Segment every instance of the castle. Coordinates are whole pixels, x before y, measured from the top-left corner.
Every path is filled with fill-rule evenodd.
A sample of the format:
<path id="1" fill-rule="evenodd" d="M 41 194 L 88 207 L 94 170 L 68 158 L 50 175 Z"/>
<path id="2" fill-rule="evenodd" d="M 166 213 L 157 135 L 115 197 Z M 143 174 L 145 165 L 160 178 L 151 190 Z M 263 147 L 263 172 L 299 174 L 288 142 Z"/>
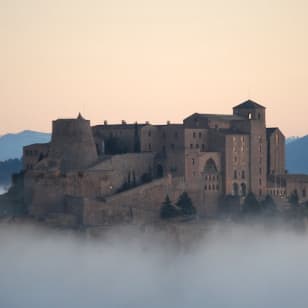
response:
<path id="1" fill-rule="evenodd" d="M 167 194 L 174 202 L 184 190 L 190 195 L 200 216 L 216 216 L 219 201 L 224 196 L 230 195 L 237 196 L 241 201 L 250 191 L 261 200 L 269 193 L 279 202 L 283 202 L 296 190 L 301 201 L 307 201 L 308 177 L 303 175 L 288 175 L 285 169 L 285 137 L 279 128 L 266 128 L 266 108 L 255 102 L 249 100 L 233 107 L 233 113 L 228 115 L 195 113 L 184 119 L 182 124 L 175 124 L 168 122 L 164 125 L 152 125 L 148 122 L 128 124 L 123 120 L 121 124 L 110 125 L 105 121 L 103 125 L 93 126 L 80 115 L 75 119 L 59 119 L 53 122 L 51 143 L 45 144 L 36 144 L 24 147 L 23 155 L 24 171 L 24 195 L 30 214 L 38 218 L 59 219 L 73 223 L 93 226 L 132 221 L 152 221 L 158 218 L 161 204 Z"/>

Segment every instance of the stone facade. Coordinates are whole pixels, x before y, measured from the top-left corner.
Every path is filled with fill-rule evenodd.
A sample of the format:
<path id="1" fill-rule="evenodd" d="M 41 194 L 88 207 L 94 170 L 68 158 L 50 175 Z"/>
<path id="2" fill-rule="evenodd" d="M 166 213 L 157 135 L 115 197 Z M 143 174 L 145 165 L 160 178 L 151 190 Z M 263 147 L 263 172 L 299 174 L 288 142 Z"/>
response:
<path id="1" fill-rule="evenodd" d="M 104 224 L 111 221 L 136 221 L 157 219 L 161 203 L 168 194 L 174 202 L 182 192 L 186 191 L 192 199 L 200 216 L 215 216 L 219 200 L 226 195 L 238 196 L 242 200 L 251 191 L 261 200 L 268 193 L 278 198 L 286 199 L 296 190 L 302 202 L 307 200 L 308 176 L 288 175 L 285 171 L 285 138 L 279 128 L 266 128 L 266 116 L 264 107 L 252 101 L 247 101 L 234 107 L 231 115 L 207 114 L 195 113 L 184 119 L 182 124 L 152 125 L 148 123 L 140 124 L 127 124 L 124 120 L 121 124 L 113 125 L 104 124 L 92 127 L 80 114 L 77 119 L 62 119 L 54 121 L 51 144 L 24 147 L 25 191 L 25 200 L 32 215 L 40 217 L 62 213 L 66 219 L 72 215 L 81 223 L 87 225 Z"/>

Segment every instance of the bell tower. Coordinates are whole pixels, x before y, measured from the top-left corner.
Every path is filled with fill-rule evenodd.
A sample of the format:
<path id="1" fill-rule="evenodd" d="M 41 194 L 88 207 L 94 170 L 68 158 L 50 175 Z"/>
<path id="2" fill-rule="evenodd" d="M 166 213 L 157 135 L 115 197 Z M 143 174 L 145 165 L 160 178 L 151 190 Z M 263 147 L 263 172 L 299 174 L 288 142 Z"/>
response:
<path id="1" fill-rule="evenodd" d="M 233 114 L 242 118 L 246 119 L 245 124 L 246 130 L 249 135 L 250 142 L 249 151 L 250 149 L 249 160 L 250 177 L 249 182 L 249 190 L 255 194 L 257 198 L 261 198 L 265 196 L 267 192 L 267 145 L 266 130 L 265 119 L 266 121 L 265 107 L 251 100 L 248 100 L 238 105 L 233 108 Z"/>

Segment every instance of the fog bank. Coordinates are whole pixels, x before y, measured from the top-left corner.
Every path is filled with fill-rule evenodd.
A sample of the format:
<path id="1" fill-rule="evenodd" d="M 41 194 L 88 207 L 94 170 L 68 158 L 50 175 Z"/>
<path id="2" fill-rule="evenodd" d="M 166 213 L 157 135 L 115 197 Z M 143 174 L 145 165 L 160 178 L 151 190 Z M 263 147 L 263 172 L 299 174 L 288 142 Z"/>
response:
<path id="1" fill-rule="evenodd" d="M 308 236 L 280 230 L 268 232 L 257 227 L 215 227 L 192 249 L 173 249 L 177 245 L 162 239 L 166 237 L 140 234 L 134 232 L 133 236 L 129 236 L 129 232 L 116 233 L 102 240 L 92 240 L 69 233 L 50 231 L 24 226 L 0 225 L 0 307 L 29 307 L 33 308 L 52 307 L 104 307 L 108 308 L 117 307 L 140 308 L 177 307 L 210 307 L 246 307 L 308 307 Z"/>
<path id="2" fill-rule="evenodd" d="M 1 186 L 0 187 L 0 195 L 1 195 L 7 192 L 7 189 L 5 187 Z"/>

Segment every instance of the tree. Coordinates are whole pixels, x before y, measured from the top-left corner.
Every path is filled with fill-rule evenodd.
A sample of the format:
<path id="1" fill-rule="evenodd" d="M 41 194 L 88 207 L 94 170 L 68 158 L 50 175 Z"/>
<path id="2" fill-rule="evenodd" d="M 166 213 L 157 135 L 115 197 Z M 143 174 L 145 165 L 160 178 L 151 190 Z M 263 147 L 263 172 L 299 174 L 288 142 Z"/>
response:
<path id="1" fill-rule="evenodd" d="M 262 202 L 261 201 L 261 205 L 262 211 L 266 214 L 271 215 L 275 214 L 277 210 L 277 206 L 275 202 L 271 196 L 269 195 L 268 194 Z"/>
<path id="2" fill-rule="evenodd" d="M 187 192 L 183 192 L 180 196 L 176 204 L 176 206 L 180 209 L 180 213 L 183 215 L 195 215 L 196 213 L 196 208 L 193 206 L 192 201 Z"/>
<path id="3" fill-rule="evenodd" d="M 243 212 L 249 214 L 259 214 L 261 211 L 261 207 L 259 202 L 256 198 L 255 196 L 251 191 L 247 196 L 244 201 L 243 208 Z"/>
<path id="4" fill-rule="evenodd" d="M 165 200 L 163 203 L 160 209 L 160 216 L 162 219 L 166 219 L 173 218 L 177 216 L 178 216 L 178 211 L 175 206 L 173 206 L 170 199 L 168 195 L 167 194 Z"/>
<path id="5" fill-rule="evenodd" d="M 298 195 L 297 190 L 294 190 L 289 197 L 289 200 L 288 200 L 291 205 L 298 206 L 299 202 L 299 198 Z"/>

